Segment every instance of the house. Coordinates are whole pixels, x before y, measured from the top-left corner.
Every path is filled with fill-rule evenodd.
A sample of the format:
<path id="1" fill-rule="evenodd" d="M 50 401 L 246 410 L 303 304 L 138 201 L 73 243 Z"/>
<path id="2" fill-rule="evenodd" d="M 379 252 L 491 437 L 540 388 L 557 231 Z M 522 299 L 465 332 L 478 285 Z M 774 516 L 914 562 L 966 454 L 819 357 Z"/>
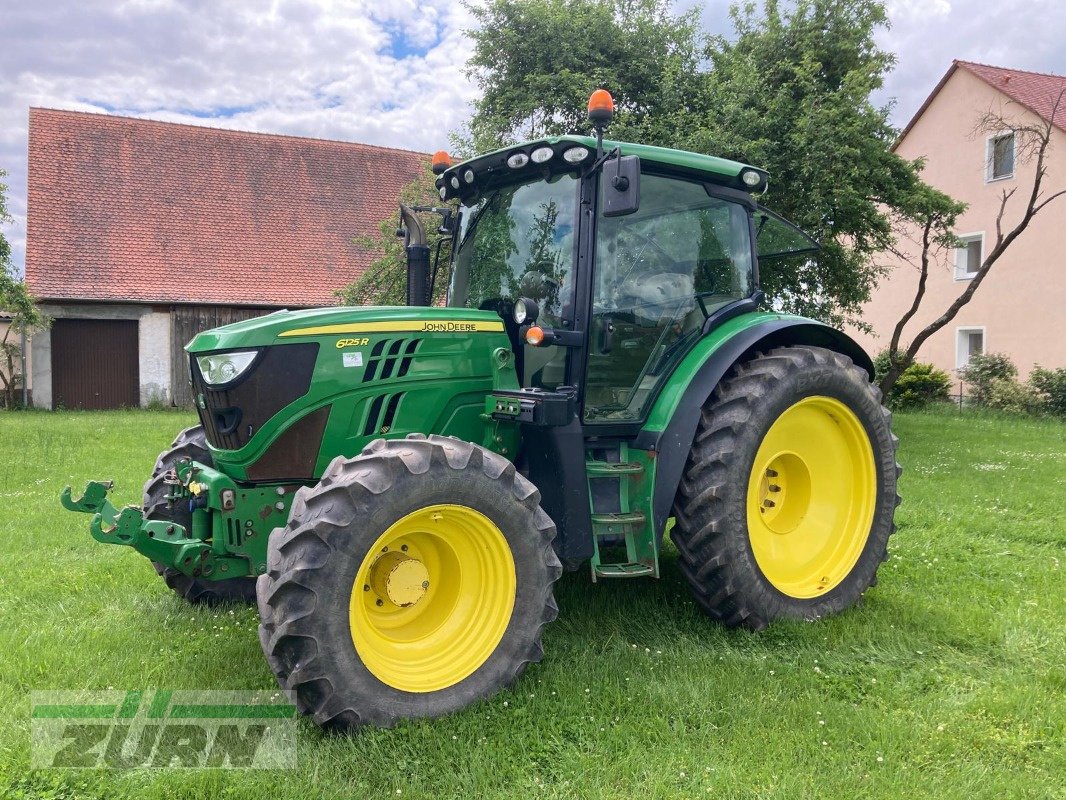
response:
<path id="1" fill-rule="evenodd" d="M 994 241 L 1003 191 L 1018 190 L 1008 203 L 1003 221 L 1004 231 L 1020 219 L 1034 176 L 1035 165 L 1021 152 L 1010 128 L 986 132 L 978 124 L 988 112 L 1022 124 L 1052 120 L 1053 127 L 1044 186 L 1048 195 L 1066 186 L 1066 77 L 955 61 L 895 142 L 895 152 L 908 160 L 925 157 L 924 180 L 969 206 L 956 227 L 962 245 L 930 268 L 926 296 L 916 317 L 909 324 L 901 342 L 905 347 L 914 333 L 939 316 L 963 292 Z M 925 342 L 917 357 L 953 374 L 975 353 L 996 352 L 1011 356 L 1023 379 L 1035 364 L 1050 368 L 1066 367 L 1066 345 L 1061 331 L 1066 324 L 1066 199 L 1052 201 L 994 265 L 970 301 L 951 322 Z M 871 354 L 886 349 L 894 326 L 913 301 L 918 281 L 918 268 L 896 259 L 862 313 L 874 333 L 853 332 Z"/>
<path id="2" fill-rule="evenodd" d="M 198 331 L 276 310 L 336 304 L 335 291 L 355 280 L 374 257 L 356 244 L 354 237 L 376 235 L 380 222 L 394 212 L 399 191 L 427 167 L 426 155 L 408 151 L 348 142 L 233 131 L 96 114 L 32 108 L 29 115 L 28 213 L 25 280 L 54 323 L 31 339 L 31 388 L 37 407 L 108 408 L 150 404 L 191 404 L 184 346 Z"/>

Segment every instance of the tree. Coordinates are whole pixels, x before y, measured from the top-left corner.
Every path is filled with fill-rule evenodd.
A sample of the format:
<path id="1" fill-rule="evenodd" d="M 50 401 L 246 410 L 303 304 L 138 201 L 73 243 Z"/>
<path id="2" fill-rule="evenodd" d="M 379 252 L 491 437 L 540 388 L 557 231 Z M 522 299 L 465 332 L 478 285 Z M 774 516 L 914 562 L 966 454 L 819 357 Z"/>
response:
<path id="1" fill-rule="evenodd" d="M 708 37 L 700 31 L 695 13 L 674 16 L 667 1 L 492 0 L 473 10 L 482 28 L 469 33 L 476 44 L 468 67 L 484 95 L 476 104 L 468 140 L 476 147 L 499 146 L 535 136 L 583 129 L 588 93 L 604 85 L 617 97 L 618 113 L 610 132 L 612 137 L 721 155 L 768 169 L 771 189 L 761 201 L 812 233 L 824 245 L 819 255 L 768 264 L 760 278 L 774 306 L 835 322 L 854 321 L 882 270 L 875 257 L 893 242 L 893 218 L 914 216 L 934 199 L 943 206 L 952 201 L 921 182 L 919 164 L 905 161 L 890 150 L 895 137 L 887 108 L 875 108 L 870 98 L 894 63 L 894 57 L 876 46 L 875 36 L 888 22 L 879 0 L 798 0 L 783 11 L 776 0 L 731 9 L 735 37 Z"/>
<path id="2" fill-rule="evenodd" d="M 590 93 L 598 87 L 610 87 L 618 108 L 612 134 L 640 138 L 639 134 L 656 125 L 664 107 L 674 108 L 683 102 L 696 77 L 699 57 L 698 8 L 681 15 L 673 15 L 671 0 L 491 0 L 486 3 L 466 3 L 480 26 L 467 32 L 475 45 L 466 70 L 481 91 L 467 134 L 459 139 L 461 149 L 473 153 L 495 149 L 516 141 L 587 130 L 586 105 Z"/>
<path id="3" fill-rule="evenodd" d="M 396 236 L 400 223 L 399 204 L 431 206 L 440 202 L 434 183 L 435 177 L 428 168 L 401 190 L 395 213 L 381 222 L 377 235 L 357 237 L 355 242 L 360 248 L 377 255 L 365 271 L 352 283 L 337 292 L 343 303 L 351 305 L 375 304 L 380 305 L 406 305 L 406 255 L 402 237 Z M 440 300 L 446 291 L 451 240 L 438 232 L 440 218 L 435 216 L 431 220 L 428 216 L 424 219 L 431 255 L 436 252 L 437 242 L 443 239 L 439 261 L 440 273 L 436 275 L 434 285 L 434 300 Z"/>
<path id="4" fill-rule="evenodd" d="M 880 388 L 885 395 L 891 391 L 903 370 L 912 362 L 926 341 L 952 321 L 963 307 L 969 303 L 991 270 L 1009 248 L 1049 204 L 1066 193 L 1066 189 L 1059 189 L 1047 194 L 1044 185 L 1048 174 L 1047 157 L 1054 126 L 1052 121 L 1066 94 L 1066 88 L 1058 96 L 1047 119 L 1027 120 L 1007 117 L 991 110 L 982 116 L 976 125 L 975 132 L 984 134 L 999 133 L 1006 130 L 1013 132 L 1015 140 L 1015 159 L 1018 164 L 1034 164 L 1032 180 L 1023 189 L 1021 214 L 1012 226 L 1003 224 L 1012 200 L 1021 185 L 1002 191 L 995 223 L 995 236 L 992 246 L 966 287 L 937 318 L 920 329 L 905 348 L 900 344 L 907 326 L 923 303 L 931 263 L 939 262 L 957 243 L 950 231 L 963 207 L 957 206 L 954 214 L 938 217 L 927 215 L 922 222 L 918 261 L 919 278 L 912 304 L 896 324 L 889 345 L 890 367 L 881 381 Z"/>
<path id="5" fill-rule="evenodd" d="M 0 391 L 2 391 L 4 407 L 10 409 L 20 405 L 19 393 L 25 379 L 21 370 L 21 335 L 46 326 L 48 321 L 28 291 L 25 282 L 18 277 L 11 261 L 11 248 L 5 237 L 0 232 L 0 310 L 11 317 L 9 324 L 0 340 Z M 10 220 L 6 204 L 7 185 L 0 182 L 0 221 L 6 222 Z M 0 169 L 0 179 L 6 176 L 6 172 Z"/>
<path id="6" fill-rule="evenodd" d="M 688 138 L 689 149 L 718 154 L 766 168 L 770 173 L 770 189 L 760 201 L 812 234 L 823 246 L 818 256 L 776 263 L 760 275 L 766 292 L 783 308 L 838 323 L 845 321 L 861 323 L 857 315 L 882 270 L 876 257 L 893 242 L 893 218 L 912 216 L 928 203 L 950 204 L 950 199 L 923 184 L 919 164 L 907 162 L 890 150 L 896 134 L 889 120 L 889 108 L 876 107 L 870 99 L 896 61 L 894 56 L 876 46 L 875 35 L 889 25 L 883 5 L 875 0 L 800 0 L 783 11 L 776 0 L 767 0 L 761 8 L 751 3 L 731 10 L 736 40 L 714 37 L 706 46 L 711 65 L 695 103 L 699 125 Z"/>

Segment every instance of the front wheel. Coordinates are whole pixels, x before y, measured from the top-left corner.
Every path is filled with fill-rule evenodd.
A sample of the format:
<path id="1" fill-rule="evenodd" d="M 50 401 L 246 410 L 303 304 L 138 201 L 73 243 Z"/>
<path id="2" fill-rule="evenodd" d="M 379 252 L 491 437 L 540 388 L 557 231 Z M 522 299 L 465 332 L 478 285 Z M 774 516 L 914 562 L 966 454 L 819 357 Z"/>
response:
<path id="1" fill-rule="evenodd" d="M 364 724 L 389 726 L 401 719 L 435 716 L 457 710 L 515 681 L 529 663 L 541 660 L 541 630 L 558 613 L 551 588 L 562 570 L 551 544 L 557 529 L 539 506 L 539 493 L 507 459 L 465 441 L 416 435 L 402 440 L 377 440 L 354 459 L 335 458 L 317 485 L 297 492 L 288 524 L 269 538 L 268 572 L 259 578 L 260 641 L 281 686 L 295 691 L 298 707 L 322 726 L 345 729 Z"/>
<path id="2" fill-rule="evenodd" d="M 679 551 L 682 570 L 702 610 L 727 625 L 760 629 L 777 618 L 813 619 L 852 606 L 875 581 L 877 569 L 887 554 L 897 496 L 896 439 L 891 432 L 889 415 L 865 372 L 843 355 L 817 347 L 796 346 L 777 349 L 741 364 L 706 403 L 675 503 L 676 524 L 672 536 Z"/>

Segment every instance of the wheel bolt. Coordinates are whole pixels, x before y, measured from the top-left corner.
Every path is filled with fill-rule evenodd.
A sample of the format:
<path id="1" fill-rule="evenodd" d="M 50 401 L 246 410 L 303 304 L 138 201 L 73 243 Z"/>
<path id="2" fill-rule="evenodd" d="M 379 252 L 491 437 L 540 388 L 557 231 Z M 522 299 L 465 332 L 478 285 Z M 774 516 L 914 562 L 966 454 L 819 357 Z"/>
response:
<path id="1" fill-rule="evenodd" d="M 403 552 L 407 552 L 408 550 L 408 545 L 404 544 L 405 545 L 401 545 L 401 549 Z"/>
<path id="2" fill-rule="evenodd" d="M 429 586 L 430 585 L 428 580 L 422 582 L 422 588 L 428 590 Z"/>
<path id="3" fill-rule="evenodd" d="M 364 592 L 371 590 L 369 584 L 364 584 L 363 591 L 364 589 Z"/>
<path id="4" fill-rule="evenodd" d="M 768 486 L 768 488 L 770 492 L 780 492 L 782 488 L 778 485 L 772 484 Z"/>
<path id="5" fill-rule="evenodd" d="M 380 607 L 383 606 L 383 600 L 381 599 L 377 599 L 376 602 L 376 606 Z"/>
<path id="6" fill-rule="evenodd" d="M 771 500 L 767 499 L 763 501 L 763 505 L 767 508 L 772 508 L 776 506 L 776 503 Z"/>
<path id="7" fill-rule="evenodd" d="M 777 477 L 779 473 L 776 470 L 772 469 L 767 469 L 766 472 L 767 477 Z"/>

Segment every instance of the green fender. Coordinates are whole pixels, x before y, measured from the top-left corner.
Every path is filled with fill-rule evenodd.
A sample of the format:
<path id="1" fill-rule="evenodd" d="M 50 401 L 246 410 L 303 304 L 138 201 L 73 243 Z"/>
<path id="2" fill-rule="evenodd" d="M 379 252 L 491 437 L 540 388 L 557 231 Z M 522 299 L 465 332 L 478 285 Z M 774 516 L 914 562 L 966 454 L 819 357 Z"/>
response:
<path id="1" fill-rule="evenodd" d="M 703 404 L 734 365 L 751 357 L 756 353 L 783 346 L 796 345 L 817 346 L 843 353 L 868 372 L 872 380 L 874 373 L 873 362 L 863 349 L 845 333 L 817 321 L 797 316 L 757 311 L 729 319 L 702 338 L 678 366 L 656 401 L 634 444 L 636 448 L 654 452 L 656 464 L 652 506 L 655 533 L 661 539 L 672 508 L 675 496 L 698 425 Z"/>

